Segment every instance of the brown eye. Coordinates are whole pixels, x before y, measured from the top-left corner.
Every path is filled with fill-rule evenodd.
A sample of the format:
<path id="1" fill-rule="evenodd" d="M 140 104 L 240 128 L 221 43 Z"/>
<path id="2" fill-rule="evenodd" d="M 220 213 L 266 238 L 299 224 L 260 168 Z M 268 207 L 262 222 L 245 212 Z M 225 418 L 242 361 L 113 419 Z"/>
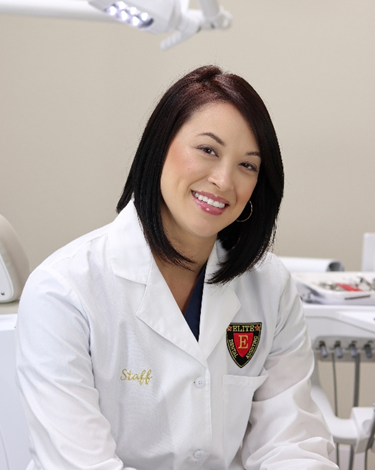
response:
<path id="1" fill-rule="evenodd" d="M 216 154 L 214 150 L 210 147 L 205 146 L 202 146 L 198 148 L 203 151 L 205 153 L 209 155 L 211 155 L 215 156 Z"/>
<path id="2" fill-rule="evenodd" d="M 253 171 L 258 172 L 258 170 L 257 166 L 253 164 L 248 162 L 245 162 L 241 164 L 244 168 L 250 171 Z"/>

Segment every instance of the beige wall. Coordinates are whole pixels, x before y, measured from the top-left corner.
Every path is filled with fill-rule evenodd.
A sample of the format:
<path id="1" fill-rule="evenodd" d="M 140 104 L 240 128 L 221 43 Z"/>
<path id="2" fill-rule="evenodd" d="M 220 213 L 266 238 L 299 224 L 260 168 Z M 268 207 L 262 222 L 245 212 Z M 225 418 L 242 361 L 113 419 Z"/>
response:
<path id="1" fill-rule="evenodd" d="M 233 27 L 227 32 L 202 33 L 166 53 L 158 49 L 159 38 L 121 25 L 61 20 L 0 16 L 0 212 L 16 227 L 34 267 L 53 251 L 74 238 L 114 219 L 116 204 L 145 121 L 161 93 L 177 76 L 199 65 L 214 63 L 243 76 L 257 89 L 269 107 L 279 136 L 286 168 L 286 193 L 279 224 L 276 251 L 285 256 L 333 257 L 342 260 L 348 270 L 359 270 L 363 231 L 375 231 L 374 203 L 375 195 L 375 64 L 374 55 L 375 33 L 375 2 L 371 0 L 264 0 L 238 1 L 222 0 L 222 4 L 234 14 Z"/>
<path id="2" fill-rule="evenodd" d="M 0 150 L 0 212 L 14 225 L 27 249 L 33 267 L 56 249 L 79 235 L 112 220 L 115 214 L 114 209 L 145 121 L 162 91 L 180 74 L 202 64 L 215 63 L 246 77 L 260 93 L 269 107 L 279 136 L 286 168 L 286 194 L 280 218 L 276 252 L 289 256 L 335 257 L 343 261 L 347 270 L 359 270 L 363 231 L 375 231 L 373 211 L 375 172 L 375 65 L 374 54 L 375 32 L 375 4 L 373 0 L 267 0 L 237 1 L 223 0 L 222 4 L 234 14 L 233 27 L 227 32 L 204 32 L 168 52 L 159 51 L 159 38 L 116 24 L 19 17 L 0 15 L 0 116 L 1 127 Z"/>

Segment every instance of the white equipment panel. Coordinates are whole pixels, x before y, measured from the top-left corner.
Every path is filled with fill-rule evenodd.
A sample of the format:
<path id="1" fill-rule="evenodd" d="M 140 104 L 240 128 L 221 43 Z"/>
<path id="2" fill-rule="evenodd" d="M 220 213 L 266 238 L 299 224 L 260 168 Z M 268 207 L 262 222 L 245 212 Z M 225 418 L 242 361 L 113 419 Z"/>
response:
<path id="1" fill-rule="evenodd" d="M 314 351 L 323 353 L 322 346 L 325 346 L 328 353 L 336 353 L 340 354 L 340 348 L 343 355 L 343 360 L 352 360 L 353 345 L 361 355 L 361 360 L 375 360 L 375 306 L 358 306 L 326 305 L 312 304 L 304 303 L 304 309 L 312 344 Z"/>
<path id="2" fill-rule="evenodd" d="M 349 419 L 342 419 L 336 416 L 332 408 L 329 400 L 321 386 L 317 369 L 319 360 L 330 361 L 332 356 L 341 361 L 349 361 L 354 362 L 359 355 L 361 362 L 375 362 L 375 306 L 322 305 L 309 303 L 304 303 L 304 309 L 309 333 L 317 361 L 312 378 L 312 396 L 322 411 L 336 443 L 344 445 L 344 449 L 351 445 L 354 453 L 354 467 L 347 466 L 348 457 L 344 458 L 340 457 L 340 468 L 357 470 L 363 470 L 364 453 L 368 450 L 374 424 L 374 409 L 370 407 L 353 407 Z M 370 446 L 374 452 L 374 446 Z"/>

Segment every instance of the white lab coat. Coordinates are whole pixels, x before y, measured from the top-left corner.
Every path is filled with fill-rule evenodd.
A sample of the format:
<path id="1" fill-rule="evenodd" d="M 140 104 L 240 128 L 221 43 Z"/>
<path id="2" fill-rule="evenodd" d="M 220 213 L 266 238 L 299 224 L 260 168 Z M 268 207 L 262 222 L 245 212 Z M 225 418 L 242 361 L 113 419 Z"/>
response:
<path id="1" fill-rule="evenodd" d="M 205 284 L 202 302 L 199 342 L 195 339 L 154 261 L 131 201 L 113 223 L 76 240 L 54 254 L 33 272 L 26 286 L 20 303 L 17 337 L 18 380 L 31 435 L 32 469 L 55 470 L 119 470 L 125 468 L 140 470 L 185 470 L 197 468 L 211 470 L 268 469 L 325 469 L 338 468 L 326 458 L 332 447 L 329 434 L 320 414 L 309 395 L 309 377 L 314 365 L 300 301 L 289 275 L 275 256 L 271 255 L 256 269 L 223 286 Z M 230 356 L 226 340 L 226 331 L 230 323 L 262 322 L 259 345 L 249 363 L 241 369 Z M 212 252 L 207 265 L 206 279 L 216 270 L 218 261 L 223 254 L 218 243 Z"/>

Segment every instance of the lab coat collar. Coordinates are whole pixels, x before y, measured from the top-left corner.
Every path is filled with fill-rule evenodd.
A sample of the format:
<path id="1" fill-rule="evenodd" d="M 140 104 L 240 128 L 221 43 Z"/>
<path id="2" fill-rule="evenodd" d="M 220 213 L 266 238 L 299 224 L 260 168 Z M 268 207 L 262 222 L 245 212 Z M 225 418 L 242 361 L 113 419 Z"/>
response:
<path id="1" fill-rule="evenodd" d="M 116 275 L 146 285 L 146 291 L 141 305 L 136 315 L 151 328 L 162 336 L 194 357 L 204 365 L 207 359 L 225 333 L 228 326 L 231 322 L 241 306 L 233 287 L 233 281 L 223 285 L 212 285 L 206 283 L 217 269 L 220 261 L 225 254 L 218 241 L 214 246 L 207 263 L 203 293 L 201 313 L 199 344 L 197 342 L 166 284 L 154 260 L 150 249 L 144 236 L 141 224 L 138 218 L 134 203 L 130 201 L 113 223 L 109 235 L 109 246 L 112 269 Z M 155 312 L 163 313 L 155 316 Z"/>
<path id="2" fill-rule="evenodd" d="M 144 235 L 141 223 L 138 217 L 136 209 L 132 200 L 127 205 L 120 213 L 111 225 L 109 233 L 109 253 L 111 265 L 114 273 L 119 276 L 139 283 L 146 284 L 149 276 L 150 268 L 153 257 Z"/>

